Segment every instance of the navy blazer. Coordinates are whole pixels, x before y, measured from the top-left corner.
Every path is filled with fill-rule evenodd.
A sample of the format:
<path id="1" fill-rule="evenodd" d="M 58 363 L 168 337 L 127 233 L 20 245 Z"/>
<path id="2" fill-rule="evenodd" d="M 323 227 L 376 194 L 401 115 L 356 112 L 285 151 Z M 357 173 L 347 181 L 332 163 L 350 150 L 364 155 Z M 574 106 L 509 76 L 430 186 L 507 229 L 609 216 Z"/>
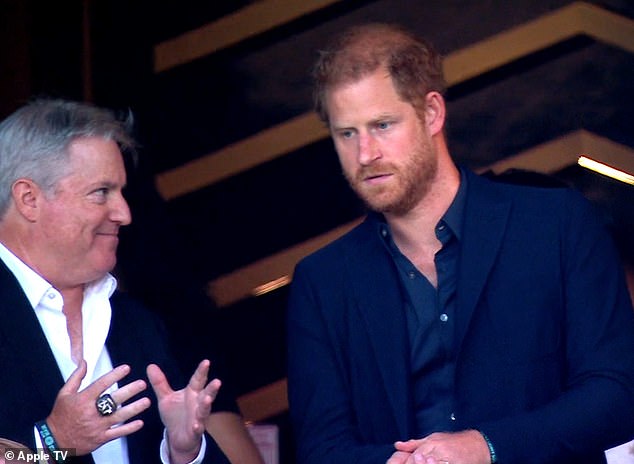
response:
<path id="1" fill-rule="evenodd" d="M 64 382 L 50 348 L 33 310 L 14 276 L 0 260 L 0 369 L 2 373 L 0 384 L 0 437 L 20 442 L 34 449 L 33 427 L 36 421 L 45 419 L 51 411 L 57 394 Z M 118 291 L 111 297 L 112 315 L 111 324 L 106 343 L 114 367 L 125 362 L 131 366 L 131 373 L 119 382 L 119 386 L 140 378 L 146 380 L 149 388 L 137 397 L 146 396 L 151 399 L 153 405 L 139 416 L 144 422 L 144 428 L 128 437 L 128 449 L 131 464 L 160 463 L 159 448 L 163 433 L 163 426 L 158 413 L 157 402 L 146 375 L 146 366 L 150 363 L 157 363 L 165 373 L 173 388 L 178 389 L 185 385 L 180 372 L 167 348 L 162 325 L 155 316 L 138 303 Z M 69 461 L 73 463 L 94 463 L 89 455 Z"/>
<path id="2" fill-rule="evenodd" d="M 584 463 L 605 462 L 602 450 L 634 437 L 634 314 L 614 245 L 592 208 L 579 194 L 567 189 L 545 189 L 504 185 L 468 173 L 468 188 L 458 268 L 456 330 L 457 355 L 453 402 L 454 431 L 475 428 L 485 432 L 494 445 L 500 463 Z M 394 451 L 393 441 L 414 438 L 413 390 L 409 381 L 410 363 L 403 294 L 394 263 L 379 237 L 375 219 L 369 218 L 349 233 L 300 262 L 295 271 L 288 307 L 288 373 L 290 410 L 300 463 L 384 463 Z"/>

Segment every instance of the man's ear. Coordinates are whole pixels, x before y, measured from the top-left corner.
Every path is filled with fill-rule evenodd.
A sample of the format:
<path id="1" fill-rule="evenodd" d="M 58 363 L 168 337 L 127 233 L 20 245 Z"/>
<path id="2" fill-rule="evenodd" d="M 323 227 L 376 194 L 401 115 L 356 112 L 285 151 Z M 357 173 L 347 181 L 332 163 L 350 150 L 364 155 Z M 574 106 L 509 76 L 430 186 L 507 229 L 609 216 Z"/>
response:
<path id="1" fill-rule="evenodd" d="M 444 99 L 442 95 L 435 91 L 430 91 L 425 98 L 425 121 L 429 131 L 432 136 L 443 132 L 446 113 L 446 108 Z"/>
<path id="2" fill-rule="evenodd" d="M 44 194 L 36 183 L 29 179 L 22 178 L 15 181 L 12 186 L 12 197 L 17 210 L 21 215 L 29 221 L 33 222 L 37 219 L 39 211 L 38 209 L 40 198 Z"/>

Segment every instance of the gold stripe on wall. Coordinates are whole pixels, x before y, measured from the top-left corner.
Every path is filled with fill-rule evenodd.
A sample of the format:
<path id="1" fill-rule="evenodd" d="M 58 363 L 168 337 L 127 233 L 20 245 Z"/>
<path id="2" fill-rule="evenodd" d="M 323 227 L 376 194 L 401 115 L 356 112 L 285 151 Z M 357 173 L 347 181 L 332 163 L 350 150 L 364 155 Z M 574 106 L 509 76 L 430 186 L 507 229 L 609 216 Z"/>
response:
<path id="1" fill-rule="evenodd" d="M 634 149 L 606 138 L 585 130 L 578 130 L 569 133 L 559 138 L 534 147 L 517 155 L 506 158 L 491 165 L 487 168 L 478 170 L 479 173 L 489 169 L 496 173 L 500 173 L 511 168 L 526 169 L 549 174 L 557 172 L 576 163 L 579 155 L 584 154 L 589 156 L 596 160 L 614 167 L 626 172 L 634 173 Z"/>
<path id="2" fill-rule="evenodd" d="M 634 21 L 583 2 L 577 2 L 539 18 L 447 55 L 443 64 L 447 83 L 451 86 L 502 66 L 515 60 L 580 34 L 584 34 L 634 53 Z M 192 192 L 286 154 L 328 136 L 327 130 L 313 113 L 309 112 L 275 126 L 179 167 L 156 175 L 156 186 L 161 195 L 167 200 Z"/>
<path id="3" fill-rule="evenodd" d="M 268 30 L 273 29 L 298 18 L 340 1 L 341 0 L 260 0 L 218 20 L 169 40 L 160 43 L 154 47 L 154 71 L 158 73 L 208 55 L 235 44 Z"/>
<path id="4" fill-rule="evenodd" d="M 223 307 L 228 306 L 244 298 L 255 295 L 255 289 L 270 282 L 274 282 L 283 279 L 287 284 L 292 277 L 295 264 L 303 257 L 309 253 L 322 247 L 344 234 L 357 225 L 359 221 L 353 221 L 314 238 L 241 268 L 236 271 L 217 278 L 208 284 L 208 294 L 218 306 Z"/>
<path id="5" fill-rule="evenodd" d="M 450 85 L 461 82 L 497 68 L 520 58 L 562 42 L 575 36 L 586 35 L 598 41 L 618 47 L 630 52 L 634 52 L 634 21 L 586 2 L 575 2 L 531 21 L 494 35 L 484 40 L 450 54 L 445 61 L 444 70 L 447 81 Z"/>
<path id="6" fill-rule="evenodd" d="M 328 131 L 322 122 L 313 113 L 308 113 L 258 133 L 241 141 L 225 147 L 218 151 L 201 157 L 186 164 L 160 174 L 155 179 L 157 188 L 164 199 L 169 200 L 205 187 L 298 149 L 308 144 L 322 139 L 328 136 Z"/>

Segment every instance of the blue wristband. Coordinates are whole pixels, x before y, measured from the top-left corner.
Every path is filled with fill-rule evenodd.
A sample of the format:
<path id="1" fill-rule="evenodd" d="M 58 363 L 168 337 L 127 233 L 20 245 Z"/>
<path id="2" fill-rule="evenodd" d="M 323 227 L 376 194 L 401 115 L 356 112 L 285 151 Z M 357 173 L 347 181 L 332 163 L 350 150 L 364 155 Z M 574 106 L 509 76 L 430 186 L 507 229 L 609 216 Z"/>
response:
<path id="1" fill-rule="evenodd" d="M 43 445 L 51 452 L 53 460 L 57 463 L 61 464 L 65 462 L 65 459 L 58 459 L 57 456 L 62 456 L 62 453 L 59 453 L 59 448 L 57 443 L 50 429 L 45 421 L 40 421 L 35 424 L 35 426 L 41 438 Z"/>
<path id="2" fill-rule="evenodd" d="M 497 456 L 494 448 L 493 445 L 487 436 L 487 435 L 480 431 L 479 431 L 484 439 L 488 447 L 490 455 L 491 463 L 492 464 L 496 464 L 497 462 Z"/>

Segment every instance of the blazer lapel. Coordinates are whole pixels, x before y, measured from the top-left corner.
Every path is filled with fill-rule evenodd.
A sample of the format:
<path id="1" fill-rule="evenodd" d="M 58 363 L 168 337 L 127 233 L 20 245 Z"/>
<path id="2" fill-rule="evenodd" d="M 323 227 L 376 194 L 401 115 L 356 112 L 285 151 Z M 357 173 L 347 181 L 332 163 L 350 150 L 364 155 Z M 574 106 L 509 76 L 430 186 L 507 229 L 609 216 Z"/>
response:
<path id="1" fill-rule="evenodd" d="M 457 347 L 461 345 L 468 328 L 474 310 L 481 294 L 498 252 L 504 235 L 511 205 L 509 200 L 499 198 L 488 186 L 488 181 L 471 174 L 468 181 L 468 194 L 463 227 L 464 234 L 459 267 L 458 284 L 458 296 L 456 337 Z"/>
<path id="2" fill-rule="evenodd" d="M 409 371 L 408 362 L 409 358 L 407 333 L 403 305 L 403 299 L 396 273 L 392 268 L 394 266 L 382 244 L 372 221 L 366 220 L 358 231 L 359 233 L 347 258 L 352 276 L 351 283 L 360 318 L 365 322 L 364 326 L 371 344 L 371 355 L 376 360 L 399 434 L 404 437 L 408 436 L 411 409 L 409 405 L 411 393 L 408 386 L 408 378 L 401 373 Z"/>
<path id="3" fill-rule="evenodd" d="M 31 387 L 37 390 L 38 394 L 34 396 L 33 401 L 37 401 L 48 410 L 54 402 L 57 394 L 64 383 L 63 378 L 37 318 L 18 282 L 2 261 L 0 261 L 0 286 L 2 321 L 0 325 L 4 337 L 12 351 L 11 355 L 16 359 L 16 365 L 22 366 L 23 376 L 31 379 Z"/>

